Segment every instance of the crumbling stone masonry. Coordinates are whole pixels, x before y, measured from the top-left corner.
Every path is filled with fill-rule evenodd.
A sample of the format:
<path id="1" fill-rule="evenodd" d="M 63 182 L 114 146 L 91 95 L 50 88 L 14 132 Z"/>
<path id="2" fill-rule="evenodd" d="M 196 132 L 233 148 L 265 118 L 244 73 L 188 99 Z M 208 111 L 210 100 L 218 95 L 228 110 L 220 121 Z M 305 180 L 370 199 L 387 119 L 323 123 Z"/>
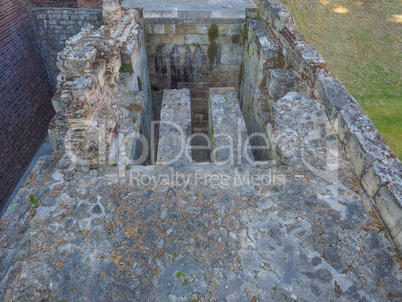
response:
<path id="1" fill-rule="evenodd" d="M 218 3 L 207 9 L 202 2 L 198 8 L 208 20 L 216 9 L 221 16 L 243 9 L 244 44 L 243 58 L 239 68 L 239 92 L 233 87 L 211 87 L 208 91 L 208 135 L 212 139 L 206 162 L 199 163 L 192 159 L 191 137 L 195 135 L 191 88 L 163 90 L 157 144 L 149 140 L 156 101 L 152 97 L 148 66 L 147 41 L 143 16 L 155 13 L 155 7 L 142 6 L 141 13 L 132 7 L 120 6 L 117 0 L 105 0 L 103 4 L 103 25 L 98 29 L 86 24 L 80 33 L 67 41 L 67 46 L 58 56 L 59 74 L 56 94 L 52 100 L 56 113 L 48 130 L 55 153 L 40 160 L 0 221 L 0 297 L 4 300 L 143 301 L 398 301 L 402 296 L 401 245 L 401 163 L 340 81 L 332 76 L 324 61 L 295 28 L 290 14 L 278 0 L 261 0 L 257 5 L 244 0 L 232 0 L 230 9 Z M 194 8 L 165 0 L 163 10 L 166 14 L 184 14 Z M 232 155 L 226 150 L 230 144 L 221 134 L 234 138 L 235 160 L 221 164 Z M 247 135 L 261 133 L 260 139 L 248 142 Z M 251 152 L 252 145 L 265 148 Z"/>
<path id="2" fill-rule="evenodd" d="M 58 91 L 52 101 L 57 114 L 51 122 L 49 129 L 50 140 L 54 150 L 64 152 L 76 158 L 77 168 L 87 170 L 106 163 L 116 147 L 114 140 L 118 126 L 125 126 L 122 122 L 123 114 L 130 110 L 136 115 L 139 111 L 141 118 L 133 117 L 134 130 L 138 133 L 142 133 L 146 138 L 150 137 L 150 122 L 152 118 L 152 104 L 149 93 L 140 93 L 149 89 L 149 79 L 147 67 L 143 32 L 136 21 L 140 17 L 136 11 L 116 11 L 121 9 L 104 2 L 104 21 L 105 25 L 96 30 L 90 24 L 86 25 L 80 33 L 67 41 L 67 46 L 58 56 L 58 61 L 57 65 L 61 71 L 58 78 Z M 125 100 L 131 92 L 133 99 L 131 104 L 126 101 L 121 104 L 121 99 Z M 119 74 L 122 66 L 129 70 L 125 74 Z M 139 102 L 134 95 L 139 93 L 143 96 Z M 142 153 L 129 150 L 135 154 Z"/>

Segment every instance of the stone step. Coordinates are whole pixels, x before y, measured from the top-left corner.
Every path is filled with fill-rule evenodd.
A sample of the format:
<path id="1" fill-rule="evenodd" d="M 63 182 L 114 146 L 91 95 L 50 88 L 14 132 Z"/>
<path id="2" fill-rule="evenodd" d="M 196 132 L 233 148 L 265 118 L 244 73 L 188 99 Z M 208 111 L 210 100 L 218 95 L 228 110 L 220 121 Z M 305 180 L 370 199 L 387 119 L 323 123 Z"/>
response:
<path id="1" fill-rule="evenodd" d="M 187 142 L 191 135 L 191 114 L 190 93 L 190 89 L 172 90 L 165 89 L 164 92 L 164 96 L 162 101 L 161 116 L 160 121 L 163 122 L 165 121 L 174 123 L 174 125 L 162 122 L 159 131 L 159 138 L 157 156 L 157 163 L 165 163 L 170 162 L 176 158 L 178 154 L 180 154 L 182 146 Z M 187 158 L 183 155 L 178 161 L 185 162 Z"/>
<path id="2" fill-rule="evenodd" d="M 251 147 L 247 139 L 248 135 L 243 115 L 240 109 L 235 89 L 230 87 L 231 88 L 210 88 L 209 105 L 210 114 L 209 127 L 213 131 L 212 134 L 214 137 L 212 145 L 212 153 L 211 160 L 219 162 L 224 162 L 228 161 L 229 163 L 247 165 L 253 164 L 254 159 Z"/>

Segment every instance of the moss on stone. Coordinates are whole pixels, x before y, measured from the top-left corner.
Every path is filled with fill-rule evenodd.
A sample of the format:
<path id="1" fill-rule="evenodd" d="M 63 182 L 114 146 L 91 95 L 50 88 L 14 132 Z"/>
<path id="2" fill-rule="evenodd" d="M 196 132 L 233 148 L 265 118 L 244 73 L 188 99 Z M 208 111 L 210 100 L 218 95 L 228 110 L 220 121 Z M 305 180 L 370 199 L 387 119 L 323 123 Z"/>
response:
<path id="1" fill-rule="evenodd" d="M 211 44 L 208 48 L 208 57 L 211 65 L 213 65 L 215 61 L 215 58 L 218 52 L 218 46 L 215 41 L 217 38 L 219 34 L 219 30 L 216 24 L 212 24 L 209 29 L 208 32 L 209 41 Z"/>
<path id="2" fill-rule="evenodd" d="M 210 43 L 215 42 L 215 41 L 217 38 L 219 34 L 219 30 L 216 24 L 212 24 L 209 29 L 208 31 L 208 35 Z"/>
<path id="3" fill-rule="evenodd" d="M 133 72 L 134 74 L 134 71 L 131 65 L 132 64 L 122 64 L 119 70 L 120 73 L 127 73 L 127 72 L 132 74 Z"/>
<path id="4" fill-rule="evenodd" d="M 211 66 L 214 63 L 216 55 L 217 55 L 218 50 L 218 46 L 214 41 L 208 48 L 208 56 Z"/>

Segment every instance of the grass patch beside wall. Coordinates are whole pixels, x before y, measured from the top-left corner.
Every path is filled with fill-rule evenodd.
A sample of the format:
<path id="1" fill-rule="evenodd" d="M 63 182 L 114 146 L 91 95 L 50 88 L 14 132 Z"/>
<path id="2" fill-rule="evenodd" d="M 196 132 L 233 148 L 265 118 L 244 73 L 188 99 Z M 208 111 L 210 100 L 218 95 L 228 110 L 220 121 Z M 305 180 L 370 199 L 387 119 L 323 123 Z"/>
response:
<path id="1" fill-rule="evenodd" d="M 290 11 L 294 15 L 297 27 L 305 37 L 307 41 L 311 43 L 324 58 L 334 75 L 342 81 L 350 93 L 356 98 L 363 110 L 371 119 L 384 137 L 387 143 L 400 159 L 402 159 L 402 107 L 401 84 L 401 58 L 402 6 L 400 0 L 363 0 L 357 1 L 335 0 L 283 0 L 282 2 Z"/>

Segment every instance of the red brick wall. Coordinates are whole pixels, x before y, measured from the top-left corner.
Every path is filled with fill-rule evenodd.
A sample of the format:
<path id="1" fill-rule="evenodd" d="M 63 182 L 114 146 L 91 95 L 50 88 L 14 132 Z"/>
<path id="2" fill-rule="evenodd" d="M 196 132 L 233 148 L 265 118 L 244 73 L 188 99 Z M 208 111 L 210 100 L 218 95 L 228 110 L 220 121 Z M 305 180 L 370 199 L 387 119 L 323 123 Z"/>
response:
<path id="1" fill-rule="evenodd" d="M 53 108 L 51 104 L 52 90 L 48 73 L 43 58 L 39 42 L 30 12 L 30 8 L 24 0 L 0 0 L 0 139 L 0 208 L 4 204 L 40 146 L 47 132 L 48 123 L 54 114 Z"/>
<path id="2" fill-rule="evenodd" d="M 42 7 L 63 8 L 101 8 L 102 6 L 102 0 L 30 0 L 33 6 L 33 7 L 38 8 Z"/>

